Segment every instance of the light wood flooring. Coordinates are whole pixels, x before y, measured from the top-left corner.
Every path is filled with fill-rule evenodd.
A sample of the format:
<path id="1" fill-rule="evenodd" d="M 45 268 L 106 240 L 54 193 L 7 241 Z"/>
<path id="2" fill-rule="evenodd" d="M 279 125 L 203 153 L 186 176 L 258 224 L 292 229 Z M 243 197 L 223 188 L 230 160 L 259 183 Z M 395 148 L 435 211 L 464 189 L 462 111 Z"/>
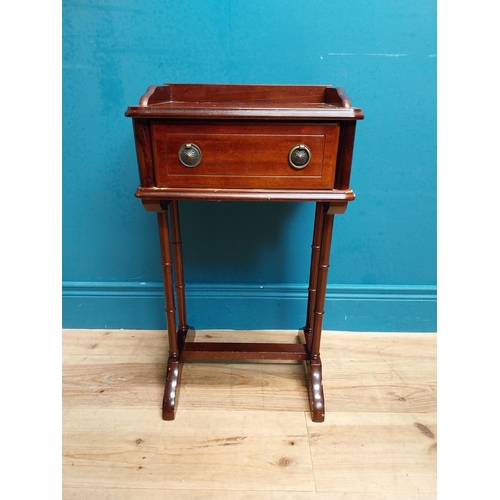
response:
<path id="1" fill-rule="evenodd" d="M 436 499 L 436 334 L 323 332 L 321 352 L 326 409 L 325 423 L 313 423 L 310 418 L 304 364 L 296 362 L 190 362 L 184 364 L 176 419 L 170 423 L 160 419 L 168 345 L 165 331 L 85 330 L 63 330 L 63 435 L 63 498 L 101 500 L 161 499 L 302 500 L 316 499 L 371 500 Z M 296 331 L 249 332 L 198 331 L 189 333 L 201 341 L 295 342 L 300 334 Z"/>

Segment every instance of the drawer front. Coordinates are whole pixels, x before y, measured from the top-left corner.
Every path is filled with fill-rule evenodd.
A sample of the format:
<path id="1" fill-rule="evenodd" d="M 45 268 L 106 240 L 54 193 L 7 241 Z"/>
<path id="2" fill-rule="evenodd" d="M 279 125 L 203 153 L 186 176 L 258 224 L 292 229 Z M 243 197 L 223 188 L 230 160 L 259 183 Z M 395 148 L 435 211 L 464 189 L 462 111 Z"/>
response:
<path id="1" fill-rule="evenodd" d="M 153 123 L 152 134 L 156 181 L 157 187 L 238 188 L 333 189 L 339 132 L 339 124 L 239 123 L 209 123 L 187 124 Z"/>

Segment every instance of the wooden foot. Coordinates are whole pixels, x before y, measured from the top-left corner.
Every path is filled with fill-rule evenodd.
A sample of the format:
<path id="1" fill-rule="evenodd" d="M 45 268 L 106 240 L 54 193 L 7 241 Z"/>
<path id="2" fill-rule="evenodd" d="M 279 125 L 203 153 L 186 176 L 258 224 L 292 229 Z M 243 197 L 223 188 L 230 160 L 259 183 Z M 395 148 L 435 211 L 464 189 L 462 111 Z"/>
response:
<path id="1" fill-rule="evenodd" d="M 163 396 L 162 417 L 163 420 L 171 421 L 175 419 L 175 415 L 177 396 L 177 392 L 180 381 L 180 373 L 182 366 L 182 362 L 175 358 L 170 357 L 168 360 L 167 369 L 164 397 Z"/>
<path id="2" fill-rule="evenodd" d="M 325 408 L 324 395 L 322 381 L 322 369 L 321 360 L 319 359 L 309 361 L 309 375 L 308 386 L 312 421 L 317 422 L 323 422 L 325 417 Z"/>

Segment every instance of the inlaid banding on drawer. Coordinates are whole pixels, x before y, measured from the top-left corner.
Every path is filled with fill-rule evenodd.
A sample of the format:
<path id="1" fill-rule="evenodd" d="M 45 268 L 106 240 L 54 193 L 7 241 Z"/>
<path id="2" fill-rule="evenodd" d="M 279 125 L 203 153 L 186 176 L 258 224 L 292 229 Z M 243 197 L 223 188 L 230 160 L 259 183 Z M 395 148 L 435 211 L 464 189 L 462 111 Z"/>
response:
<path id="1" fill-rule="evenodd" d="M 244 188 L 248 187 L 297 188 L 333 188 L 338 140 L 338 124 L 313 125 L 309 124 L 205 124 L 191 125 L 162 123 L 153 126 L 153 149 L 155 157 L 157 187 L 221 187 Z M 297 169 L 290 164 L 289 157 L 290 151 L 298 145 L 306 145 L 310 153 L 310 160 L 304 168 Z M 188 167 L 179 160 L 179 152 L 187 146 L 195 145 L 201 151 L 201 161 L 194 167 Z"/>

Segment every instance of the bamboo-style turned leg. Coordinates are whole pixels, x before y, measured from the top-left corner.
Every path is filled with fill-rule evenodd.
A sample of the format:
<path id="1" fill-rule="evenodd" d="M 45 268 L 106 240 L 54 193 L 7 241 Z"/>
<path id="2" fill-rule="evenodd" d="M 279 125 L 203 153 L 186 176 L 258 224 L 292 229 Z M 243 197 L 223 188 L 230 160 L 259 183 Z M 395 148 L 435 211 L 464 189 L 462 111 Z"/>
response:
<path id="1" fill-rule="evenodd" d="M 177 200 L 171 200 L 171 206 L 172 244 L 175 264 L 174 268 L 175 278 L 175 287 L 177 300 L 178 320 L 178 330 L 177 334 L 180 353 L 182 354 L 185 338 L 189 328 L 187 322 L 186 314 L 185 291 L 185 287 L 183 267 L 182 247 L 179 212 Z"/>
<path id="2" fill-rule="evenodd" d="M 312 420 L 316 422 L 323 422 L 325 413 L 324 395 L 322 381 L 322 368 L 320 356 L 320 347 L 327 283 L 334 215 L 329 212 L 329 206 L 325 205 L 323 209 L 323 215 L 321 235 L 320 253 L 317 271 L 317 287 L 313 317 L 312 338 L 309 354 L 310 358 L 309 367 L 309 389 Z"/>
<path id="3" fill-rule="evenodd" d="M 320 255 L 323 218 L 324 213 L 322 204 L 317 202 L 316 208 L 312 244 L 310 274 L 308 292 L 308 299 L 306 319 L 306 323 L 303 329 L 308 350 L 310 353 L 312 341 L 312 329 L 314 321 L 314 312 L 316 299 L 317 289 L 318 267 Z"/>
<path id="4" fill-rule="evenodd" d="M 169 356 L 167 368 L 166 384 L 163 401 L 162 418 L 165 420 L 173 420 L 175 417 L 175 412 L 176 394 L 178 385 L 179 367 L 179 359 L 180 357 L 176 327 L 174 291 L 174 286 L 172 266 L 172 258 L 170 246 L 170 235 L 168 217 L 168 205 L 164 211 L 158 212 L 158 221 L 161 249 L 166 310 L 167 326 L 169 342 Z"/>

